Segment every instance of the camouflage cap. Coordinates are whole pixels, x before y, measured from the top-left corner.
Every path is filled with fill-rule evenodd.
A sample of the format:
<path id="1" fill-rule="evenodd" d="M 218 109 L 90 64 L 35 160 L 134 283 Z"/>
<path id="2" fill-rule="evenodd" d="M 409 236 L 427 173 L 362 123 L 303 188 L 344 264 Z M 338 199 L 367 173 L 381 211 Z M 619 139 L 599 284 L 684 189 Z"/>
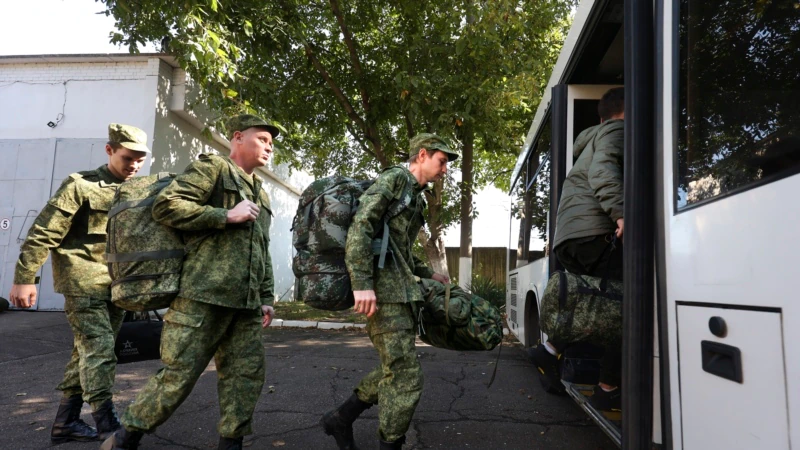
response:
<path id="1" fill-rule="evenodd" d="M 274 140 L 279 134 L 279 129 L 275 126 L 269 123 L 262 118 L 254 115 L 246 114 L 242 114 L 229 118 L 225 123 L 229 139 L 231 138 L 234 132 L 239 131 L 240 132 L 252 127 L 260 128 L 270 132 Z"/>
<path id="2" fill-rule="evenodd" d="M 124 147 L 131 150 L 149 153 L 151 152 L 147 145 L 147 134 L 142 130 L 134 126 L 116 123 L 111 123 L 108 127 L 108 141 L 118 143 Z"/>
<path id="3" fill-rule="evenodd" d="M 418 153 L 419 149 L 424 148 L 428 150 L 439 150 L 446 154 L 450 162 L 455 161 L 460 156 L 458 152 L 452 149 L 444 139 L 434 134 L 428 133 L 421 133 L 412 138 L 409 145 L 409 154 L 413 156 Z"/>

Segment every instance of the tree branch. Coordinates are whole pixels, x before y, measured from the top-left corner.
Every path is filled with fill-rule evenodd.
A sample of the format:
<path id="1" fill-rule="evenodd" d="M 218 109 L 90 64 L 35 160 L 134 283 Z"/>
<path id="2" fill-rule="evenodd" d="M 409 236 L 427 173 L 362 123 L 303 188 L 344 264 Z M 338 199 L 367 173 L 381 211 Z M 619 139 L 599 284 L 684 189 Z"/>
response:
<path id="1" fill-rule="evenodd" d="M 403 112 L 403 116 L 404 118 L 407 131 L 407 135 L 409 139 L 413 138 L 415 135 L 414 130 L 414 126 L 408 114 L 408 110 L 404 110 Z"/>
<path id="2" fill-rule="evenodd" d="M 306 56 L 329 87 L 340 104 L 344 109 L 349 118 L 360 128 L 365 135 L 367 134 L 367 126 L 363 119 L 357 113 L 350 102 L 341 89 L 322 64 L 310 44 L 306 43 L 304 45 Z"/>
<path id="3" fill-rule="evenodd" d="M 346 126 L 348 131 L 359 144 L 362 148 L 363 151 L 378 159 L 374 152 L 369 149 L 369 148 L 352 128 L 352 124 L 347 122 Z"/>
<path id="4" fill-rule="evenodd" d="M 336 18 L 343 35 L 345 43 L 348 49 L 355 74 L 358 82 L 365 114 L 368 118 L 370 109 L 370 103 L 369 94 L 363 82 L 363 72 L 356 48 L 356 45 L 352 35 L 344 20 L 339 4 L 339 0 L 330 0 L 331 10 Z"/>

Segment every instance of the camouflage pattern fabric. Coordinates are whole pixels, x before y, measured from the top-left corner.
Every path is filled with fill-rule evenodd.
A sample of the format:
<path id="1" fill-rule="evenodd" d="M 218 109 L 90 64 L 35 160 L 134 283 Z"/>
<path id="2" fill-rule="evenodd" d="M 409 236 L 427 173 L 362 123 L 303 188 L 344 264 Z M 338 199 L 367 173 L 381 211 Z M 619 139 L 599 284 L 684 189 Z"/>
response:
<path id="1" fill-rule="evenodd" d="M 151 153 L 150 149 L 146 146 L 147 140 L 147 134 L 142 130 L 136 127 L 129 125 L 114 123 L 108 125 L 108 131 L 109 141 L 117 143 L 131 150 Z"/>
<path id="2" fill-rule="evenodd" d="M 446 154 L 449 162 L 455 161 L 460 155 L 457 151 L 452 149 L 450 145 L 442 137 L 429 133 L 420 133 L 413 137 L 409 142 L 409 155 L 417 155 L 419 151 L 422 147 L 428 150 L 439 150 Z"/>
<path id="3" fill-rule="evenodd" d="M 153 218 L 160 223 L 181 231 L 190 249 L 183 263 L 179 296 L 224 307 L 253 309 L 274 303 L 274 281 L 269 246 L 269 230 L 273 215 L 268 197 L 262 188 L 262 181 L 256 174 L 248 175 L 225 156 L 201 155 L 199 160 L 190 164 L 184 173 L 177 176 L 170 185 L 160 191 L 153 205 Z M 256 221 L 237 224 L 226 224 L 227 212 L 242 200 L 241 192 L 260 206 L 260 213 Z"/>
<path id="4" fill-rule="evenodd" d="M 576 342 L 589 342 L 599 345 L 615 345 L 621 341 L 622 333 L 622 305 L 623 285 L 620 281 L 608 280 L 605 290 L 602 289 L 602 278 L 585 275 L 579 275 L 558 271 L 553 274 L 548 282 L 541 304 L 540 317 L 540 324 L 543 331 L 556 348 L 562 349 Z"/>
<path id="5" fill-rule="evenodd" d="M 345 261 L 349 272 L 353 290 L 375 290 L 378 304 L 387 303 L 398 303 L 419 302 L 423 300 L 414 276 L 430 278 L 434 272 L 413 254 L 412 246 L 424 221 L 424 201 L 421 197 L 425 186 L 420 186 L 416 179 L 407 168 L 398 166 L 386 169 L 360 198 L 360 205 L 347 234 Z M 386 258 L 386 266 L 382 269 L 378 268 L 378 258 L 374 257 L 373 240 L 381 235 L 385 218 L 391 208 L 403 209 L 398 213 L 392 212 L 388 221 L 389 237 L 388 244 L 392 254 Z M 410 184 L 413 188 L 407 189 Z"/>
<path id="6" fill-rule="evenodd" d="M 249 128 L 257 128 L 269 131 L 273 139 L 279 135 L 279 129 L 275 126 L 262 118 L 254 115 L 242 114 L 228 119 L 224 124 L 229 138 L 232 137 L 233 133 L 237 131 L 243 131 Z"/>
<path id="7" fill-rule="evenodd" d="M 502 341 L 503 333 L 502 317 L 498 309 L 486 300 L 462 290 L 456 285 L 450 285 L 450 300 L 446 302 L 446 286 L 434 280 L 421 280 L 420 287 L 426 300 L 422 308 L 420 330 L 420 338 L 423 342 L 436 347 L 459 351 L 479 350 L 484 351 L 492 350 Z M 452 313 L 452 308 L 456 308 L 457 313 Z M 447 317 L 452 318 L 448 324 Z"/>
<path id="8" fill-rule="evenodd" d="M 371 340 L 380 357 L 380 364 L 362 379 L 354 391 L 361 401 L 379 405 L 379 438 L 388 442 L 395 441 L 404 436 L 408 429 L 415 410 L 421 396 L 423 384 L 423 374 L 415 350 L 414 315 L 411 304 L 386 303 L 381 305 L 378 311 L 368 320 L 367 329 Z"/>
<path id="9" fill-rule="evenodd" d="M 373 182 L 369 181 L 360 181 L 338 175 L 317 180 L 303 191 L 296 214 L 293 220 L 293 245 L 297 251 L 293 261 L 292 269 L 298 281 L 297 299 L 301 300 L 313 307 L 326 310 L 342 310 L 353 306 L 354 302 L 349 276 L 345 263 L 345 248 L 347 232 L 358 205 L 358 199 Z"/>
<path id="10" fill-rule="evenodd" d="M 116 188 L 121 182 L 104 165 L 95 170 L 74 173 L 64 180 L 57 192 L 51 197 L 32 225 L 21 248 L 14 275 L 14 284 L 34 284 L 36 273 L 45 262 L 49 253 L 52 253 L 52 265 L 55 291 L 68 296 L 109 299 L 111 282 L 105 262 L 107 216 Z"/>
<path id="11" fill-rule="evenodd" d="M 264 348 L 261 341 L 261 312 L 256 309 L 241 309 L 229 308 L 179 297 L 173 303 L 165 316 L 160 350 L 163 366 L 148 382 L 122 416 L 121 421 L 127 430 L 134 431 L 152 432 L 169 418 L 188 396 L 213 356 L 217 372 L 220 419 L 217 429 L 221 437 L 238 438 L 252 433 L 252 416 L 263 386 L 265 375 Z"/>
<path id="12" fill-rule="evenodd" d="M 157 222 L 152 217 L 152 205 L 157 194 L 174 180 L 175 174 L 161 174 L 135 178 L 120 185 L 114 197 L 109 215 L 107 252 L 108 270 L 113 281 L 111 286 L 112 300 L 115 305 L 130 311 L 142 311 L 166 308 L 178 294 L 185 245 L 180 231 Z"/>
<path id="13" fill-rule="evenodd" d="M 65 397 L 82 394 L 84 401 L 90 404 L 93 410 L 97 410 L 106 400 L 111 400 L 117 360 L 114 351 L 114 344 L 122 323 L 124 312 L 105 299 L 66 296 L 65 301 L 65 313 L 73 333 L 73 348 L 70 360 L 66 367 L 63 379 L 56 389 L 63 392 Z"/>
<path id="14" fill-rule="evenodd" d="M 472 306 L 471 295 L 455 284 L 446 285 L 432 279 L 420 279 L 418 283 L 424 299 L 424 305 L 421 309 L 423 325 L 432 324 L 449 325 L 455 327 L 465 326 L 469 322 Z"/>

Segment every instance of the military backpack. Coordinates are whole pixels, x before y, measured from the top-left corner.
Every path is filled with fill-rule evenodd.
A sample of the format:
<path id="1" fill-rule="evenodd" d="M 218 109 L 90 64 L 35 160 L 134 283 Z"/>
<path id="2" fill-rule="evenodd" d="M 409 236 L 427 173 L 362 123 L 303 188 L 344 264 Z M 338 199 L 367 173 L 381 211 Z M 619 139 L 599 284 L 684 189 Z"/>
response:
<path id="1" fill-rule="evenodd" d="M 112 300 L 115 305 L 130 311 L 145 311 L 168 307 L 179 291 L 182 265 L 185 253 L 185 246 L 180 231 L 157 222 L 152 217 L 152 206 L 158 193 L 172 182 L 176 174 L 171 173 L 160 174 L 134 178 L 121 184 L 118 188 L 109 211 L 107 253 L 106 258 L 110 276 L 112 280 L 111 288 Z"/>
<path id="2" fill-rule="evenodd" d="M 184 234 L 180 230 L 158 223 L 152 216 L 152 207 L 157 195 L 172 182 L 176 174 L 163 172 L 156 175 L 134 178 L 119 185 L 108 214 L 106 259 L 110 276 L 112 280 L 111 289 L 112 302 L 117 306 L 129 311 L 146 311 L 167 308 L 179 292 L 184 256 L 196 248 L 213 230 L 205 234 Z M 231 177 L 240 197 L 247 198 L 236 170 L 232 163 L 228 162 L 229 173 L 223 172 L 222 177 Z"/>
<path id="3" fill-rule="evenodd" d="M 292 227 L 293 245 L 297 252 L 293 259 L 292 270 L 297 279 L 297 289 L 296 298 L 314 308 L 332 311 L 348 309 L 355 304 L 348 271 L 345 262 L 345 248 L 348 229 L 358 208 L 361 195 L 373 184 L 375 180 L 359 180 L 336 175 L 314 181 L 302 193 Z M 411 196 L 406 192 L 401 198 L 391 203 L 383 220 L 382 232 L 372 243 L 373 253 L 379 257 L 378 266 L 383 269 L 387 255 L 392 253 L 389 247 L 388 221 L 409 206 Z M 411 186 L 407 186 L 406 190 L 411 191 Z"/>

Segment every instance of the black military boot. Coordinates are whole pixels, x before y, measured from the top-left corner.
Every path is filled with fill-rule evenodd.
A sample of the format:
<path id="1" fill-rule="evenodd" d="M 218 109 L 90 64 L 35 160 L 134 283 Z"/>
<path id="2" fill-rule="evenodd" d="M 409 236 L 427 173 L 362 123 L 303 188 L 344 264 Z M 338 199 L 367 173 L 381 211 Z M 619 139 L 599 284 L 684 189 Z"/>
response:
<path id="1" fill-rule="evenodd" d="M 403 445 L 406 441 L 405 436 L 395 441 L 391 442 L 380 440 L 380 450 L 401 450 Z"/>
<path id="2" fill-rule="evenodd" d="M 51 442 L 57 444 L 72 441 L 93 441 L 97 439 L 98 435 L 95 429 L 87 424 L 80 418 L 80 414 L 83 402 L 81 394 L 61 399 L 56 417 L 51 430 Z"/>
<path id="3" fill-rule="evenodd" d="M 91 413 L 96 424 L 98 437 L 102 440 L 106 439 L 116 431 L 121 428 L 112 400 L 108 399 L 95 411 Z"/>
<path id="4" fill-rule="evenodd" d="M 228 438 L 220 436 L 218 450 L 242 450 L 243 446 L 243 437 L 235 438 Z"/>
<path id="5" fill-rule="evenodd" d="M 125 429 L 123 425 L 120 428 L 101 444 L 100 450 L 137 450 L 141 439 L 143 437 L 143 433 L 139 431 L 134 431 L 132 432 Z"/>
<path id="6" fill-rule="evenodd" d="M 320 423 L 326 434 L 334 437 L 340 450 L 359 450 L 354 441 L 352 424 L 360 415 L 364 411 L 373 405 L 370 403 L 364 402 L 359 399 L 356 394 L 352 394 L 347 400 L 336 409 L 330 411 L 323 416 Z"/>

